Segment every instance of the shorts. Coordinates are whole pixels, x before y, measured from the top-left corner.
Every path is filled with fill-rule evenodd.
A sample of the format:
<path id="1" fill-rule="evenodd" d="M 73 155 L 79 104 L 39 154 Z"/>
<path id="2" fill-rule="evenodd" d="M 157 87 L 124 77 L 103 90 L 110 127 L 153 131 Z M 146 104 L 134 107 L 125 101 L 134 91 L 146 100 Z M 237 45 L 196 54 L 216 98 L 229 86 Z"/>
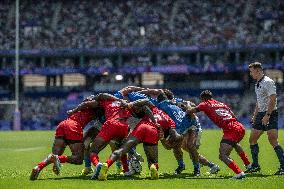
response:
<path id="1" fill-rule="evenodd" d="M 158 144 L 159 139 L 158 136 L 158 132 L 157 128 L 153 123 L 144 121 L 140 121 L 130 135 L 135 137 L 139 139 L 141 142 L 149 144 L 154 144 L 154 145 Z"/>
<path id="2" fill-rule="evenodd" d="M 128 129 L 129 129 L 127 122 L 123 121 L 113 120 L 115 121 L 106 121 L 103 125 L 98 135 L 98 136 L 102 138 L 106 141 L 108 142 L 111 140 L 118 140 L 118 141 L 122 140 L 127 137 L 128 133 Z"/>
<path id="3" fill-rule="evenodd" d="M 239 143 L 243 138 L 245 135 L 245 129 L 243 125 L 241 123 L 237 122 L 231 122 L 233 123 L 228 123 L 230 124 L 228 128 L 222 131 L 224 132 L 222 140 L 224 140 L 231 141 L 235 143 Z"/>
<path id="4" fill-rule="evenodd" d="M 255 119 L 255 122 L 252 127 L 253 128 L 257 130 L 267 131 L 273 129 L 277 129 L 278 131 L 278 112 L 279 111 L 276 110 L 272 111 L 272 112 L 270 116 L 268 125 L 266 126 L 262 124 L 262 118 L 265 116 L 266 112 L 258 112 Z"/>
<path id="5" fill-rule="evenodd" d="M 62 138 L 67 141 L 83 141 L 83 130 L 81 126 L 75 121 L 71 120 L 67 119 L 69 120 L 65 120 L 61 122 L 60 122 L 56 129 L 55 134 L 55 138 Z"/>

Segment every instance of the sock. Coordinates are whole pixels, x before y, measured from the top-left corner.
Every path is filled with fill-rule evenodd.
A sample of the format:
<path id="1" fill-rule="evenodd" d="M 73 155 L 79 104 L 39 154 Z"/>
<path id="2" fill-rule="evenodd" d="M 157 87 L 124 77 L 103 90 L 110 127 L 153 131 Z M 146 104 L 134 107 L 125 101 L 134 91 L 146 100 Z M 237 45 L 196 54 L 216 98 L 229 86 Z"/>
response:
<path id="1" fill-rule="evenodd" d="M 120 161 L 116 161 L 116 165 L 117 167 L 121 167 L 122 166 Z"/>
<path id="2" fill-rule="evenodd" d="M 253 144 L 255 145 L 250 145 L 251 152 L 252 156 L 253 163 L 251 163 L 255 166 L 259 166 L 258 159 L 259 148 L 258 144 Z"/>
<path id="3" fill-rule="evenodd" d="M 91 167 L 91 162 L 90 158 L 86 156 L 84 159 L 85 167 Z"/>
<path id="4" fill-rule="evenodd" d="M 184 161 L 181 159 L 182 160 L 177 160 L 178 164 L 178 167 L 185 167 Z"/>
<path id="5" fill-rule="evenodd" d="M 280 163 L 281 168 L 284 168 L 284 153 L 282 147 L 279 145 L 274 148 L 274 149 L 276 153 Z"/>
<path id="6" fill-rule="evenodd" d="M 249 165 L 250 163 L 250 161 L 249 161 L 247 156 L 245 152 L 241 152 L 239 155 L 241 158 L 245 166 Z"/>
<path id="7" fill-rule="evenodd" d="M 136 148 L 134 147 L 130 149 L 128 153 L 130 155 L 134 155 L 136 152 Z"/>
<path id="8" fill-rule="evenodd" d="M 106 162 L 108 166 L 109 167 L 115 162 L 109 158 L 109 160 L 108 158 Z"/>
<path id="9" fill-rule="evenodd" d="M 241 173 L 242 172 L 240 168 L 239 169 L 238 165 L 233 161 L 227 166 L 237 174 Z"/>
<path id="10" fill-rule="evenodd" d="M 68 161 L 68 157 L 66 156 L 58 156 L 58 157 L 60 161 L 60 163 L 66 163 Z"/>
<path id="11" fill-rule="evenodd" d="M 37 165 L 40 171 L 45 167 L 47 166 L 47 163 L 44 161 L 41 162 L 37 164 L 39 165 Z"/>
<path id="12" fill-rule="evenodd" d="M 96 166 L 99 162 L 99 158 L 97 154 L 95 153 L 91 153 L 90 158 L 90 159 L 94 166 Z"/>
<path id="13" fill-rule="evenodd" d="M 123 167 L 123 171 L 126 172 L 128 172 L 129 171 L 127 159 L 127 155 L 123 155 L 121 158 L 121 162 Z"/>
<path id="14" fill-rule="evenodd" d="M 196 161 L 192 160 L 193 166 L 194 166 L 194 170 L 200 170 L 200 163 Z"/>
<path id="15" fill-rule="evenodd" d="M 210 169 L 211 168 L 216 165 L 212 162 L 208 162 L 210 163 L 207 165 Z"/>

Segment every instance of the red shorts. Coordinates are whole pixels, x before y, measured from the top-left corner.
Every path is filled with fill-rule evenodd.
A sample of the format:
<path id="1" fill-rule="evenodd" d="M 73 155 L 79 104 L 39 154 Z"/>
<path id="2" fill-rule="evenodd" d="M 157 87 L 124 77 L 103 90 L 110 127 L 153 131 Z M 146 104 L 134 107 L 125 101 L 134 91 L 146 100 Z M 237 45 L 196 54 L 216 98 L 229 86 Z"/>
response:
<path id="1" fill-rule="evenodd" d="M 56 129 L 55 133 L 55 137 L 58 138 L 58 137 L 62 137 L 67 140 L 83 141 L 83 130 L 81 126 L 75 121 L 71 120 L 65 120 L 61 122 L 60 122 Z"/>
<path id="2" fill-rule="evenodd" d="M 158 144 L 158 140 L 159 140 L 158 136 L 158 132 L 157 127 L 154 126 L 153 123 L 148 122 L 141 120 L 143 121 L 140 121 L 132 132 L 131 135 L 137 138 L 142 142 L 145 143 L 154 144 Z"/>
<path id="3" fill-rule="evenodd" d="M 233 122 L 233 124 L 232 122 L 228 128 L 223 130 L 224 133 L 223 138 L 224 139 L 235 142 L 239 143 L 243 138 L 245 135 L 245 129 L 243 125 L 241 123 L 237 122 Z"/>
<path id="4" fill-rule="evenodd" d="M 115 140 L 121 140 L 127 137 L 128 133 L 128 129 L 129 129 L 127 122 L 123 121 L 119 121 L 115 120 L 117 121 L 106 121 L 103 125 L 98 135 L 98 136 L 102 138 L 106 141 Z"/>

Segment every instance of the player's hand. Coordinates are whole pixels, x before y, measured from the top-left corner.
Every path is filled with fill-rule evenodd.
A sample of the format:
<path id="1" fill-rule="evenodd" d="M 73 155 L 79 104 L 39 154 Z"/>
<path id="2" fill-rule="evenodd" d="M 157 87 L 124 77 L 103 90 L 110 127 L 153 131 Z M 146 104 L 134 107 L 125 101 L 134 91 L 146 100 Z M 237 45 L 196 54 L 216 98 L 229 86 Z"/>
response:
<path id="1" fill-rule="evenodd" d="M 158 134 L 159 140 L 164 140 L 164 133 L 160 125 L 158 124 L 157 123 L 158 127 Z"/>
<path id="2" fill-rule="evenodd" d="M 124 100 L 121 100 L 121 106 L 125 108 L 129 107 L 128 106 L 128 103 Z"/>
<path id="3" fill-rule="evenodd" d="M 266 115 L 262 118 L 262 124 L 266 126 L 268 125 L 270 116 Z"/>

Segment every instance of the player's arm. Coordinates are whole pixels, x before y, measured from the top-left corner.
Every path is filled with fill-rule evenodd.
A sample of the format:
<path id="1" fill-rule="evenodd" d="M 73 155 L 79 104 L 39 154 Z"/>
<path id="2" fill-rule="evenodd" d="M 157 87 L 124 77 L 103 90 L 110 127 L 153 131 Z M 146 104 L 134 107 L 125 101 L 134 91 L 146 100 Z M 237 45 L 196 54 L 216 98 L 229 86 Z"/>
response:
<path id="1" fill-rule="evenodd" d="M 142 91 L 140 90 L 144 90 L 146 89 L 142 87 L 132 86 L 128 86 L 124 88 L 119 91 L 121 92 L 123 96 L 127 96 L 129 93 L 133 92 Z"/>
<path id="2" fill-rule="evenodd" d="M 131 108 L 138 109 L 144 107 L 142 106 L 147 106 L 151 107 L 155 106 L 147 99 L 140 99 L 138 100 L 137 100 L 133 102 L 128 103 L 128 106 Z"/>
<path id="3" fill-rule="evenodd" d="M 161 89 L 145 89 L 147 90 L 142 90 L 139 92 L 150 96 L 156 98 L 160 95 L 164 93 L 163 92 Z"/>
<path id="4" fill-rule="evenodd" d="M 269 119 L 273 110 L 274 110 L 276 102 L 276 94 L 273 94 L 269 96 L 268 108 L 266 113 L 262 120 L 263 125 L 267 125 L 269 121 Z"/>
<path id="5" fill-rule="evenodd" d="M 126 102 L 122 99 L 120 99 L 110 94 L 106 93 L 99 93 L 96 97 L 95 99 L 98 101 L 105 100 L 112 100 L 121 102 L 122 104 L 126 106 Z"/>
<path id="6" fill-rule="evenodd" d="M 148 115 L 152 122 L 156 124 L 157 126 L 157 123 L 154 117 L 153 113 L 150 108 L 150 107 L 155 106 L 147 99 L 141 99 L 130 103 L 128 103 L 128 107 L 131 108 L 132 108 L 137 111 L 142 111 L 147 115 Z"/>
<path id="7" fill-rule="evenodd" d="M 277 97 L 276 99 L 276 94 L 273 94 L 269 96 L 268 109 L 266 115 L 269 114 L 271 114 L 275 107 L 276 101 Z"/>
<path id="8" fill-rule="evenodd" d="M 198 107 L 193 107 L 195 108 L 188 108 L 186 112 L 189 114 L 196 113 L 200 111 L 196 108 Z"/>
<path id="9" fill-rule="evenodd" d="M 256 101 L 256 104 L 254 112 L 252 117 L 251 122 L 253 125 L 255 123 L 255 119 L 257 114 L 259 110 L 258 104 Z"/>
<path id="10" fill-rule="evenodd" d="M 99 104 L 96 100 L 93 100 L 89 101 L 85 101 L 79 104 L 78 106 L 71 110 L 68 110 L 67 113 L 69 115 L 76 112 L 87 109 L 92 108 L 97 108 Z"/>
<path id="11" fill-rule="evenodd" d="M 185 111 L 190 117 L 191 118 L 195 118 L 195 113 L 200 112 L 198 108 L 196 107 L 187 106 L 186 109 L 186 111 Z"/>
<path id="12" fill-rule="evenodd" d="M 178 134 L 176 130 L 172 128 L 170 128 L 169 133 L 169 141 L 171 141 L 171 143 L 177 143 L 181 142 L 181 141 L 183 138 L 183 136 L 179 134 Z"/>
<path id="13" fill-rule="evenodd" d="M 160 140 L 162 144 L 165 148 L 169 150 L 170 149 L 171 149 L 180 145 L 183 138 L 183 136 L 177 133 L 175 129 L 171 128 L 169 131 L 169 136 L 166 140 L 164 137 L 160 137 Z"/>
<path id="14" fill-rule="evenodd" d="M 172 149 L 172 146 L 169 141 L 164 138 L 160 138 L 160 140 L 165 149 L 169 150 Z"/>

